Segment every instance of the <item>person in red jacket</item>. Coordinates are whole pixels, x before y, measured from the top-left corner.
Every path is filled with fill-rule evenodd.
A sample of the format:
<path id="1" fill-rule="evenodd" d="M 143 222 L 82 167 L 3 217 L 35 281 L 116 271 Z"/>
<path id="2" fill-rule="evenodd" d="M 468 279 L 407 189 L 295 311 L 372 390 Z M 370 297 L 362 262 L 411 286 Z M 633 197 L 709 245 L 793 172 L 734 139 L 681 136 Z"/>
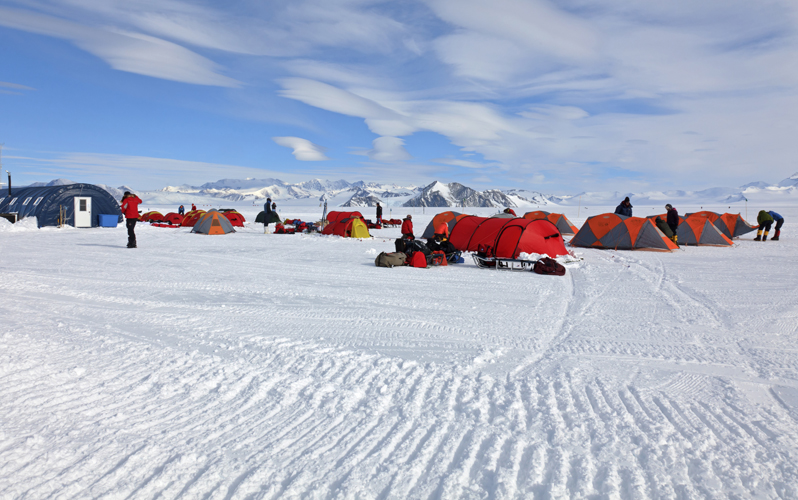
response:
<path id="1" fill-rule="evenodd" d="M 408 214 L 406 218 L 404 219 L 402 224 L 401 229 L 402 238 L 407 239 L 414 239 L 412 219 L 412 216 Z"/>
<path id="2" fill-rule="evenodd" d="M 137 248 L 137 244 L 134 229 L 139 217 L 138 205 L 143 201 L 137 196 L 127 191 L 124 194 L 121 204 L 122 211 L 126 219 L 126 224 L 128 232 L 128 248 Z"/>

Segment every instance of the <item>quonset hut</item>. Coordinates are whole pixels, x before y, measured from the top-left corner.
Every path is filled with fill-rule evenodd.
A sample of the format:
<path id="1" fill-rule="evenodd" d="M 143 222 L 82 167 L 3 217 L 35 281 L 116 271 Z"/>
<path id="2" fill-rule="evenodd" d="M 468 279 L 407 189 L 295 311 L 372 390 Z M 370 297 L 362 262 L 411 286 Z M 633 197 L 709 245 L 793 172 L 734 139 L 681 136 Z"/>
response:
<path id="1" fill-rule="evenodd" d="M 119 204 L 105 189 L 91 184 L 76 183 L 67 185 L 36 187 L 19 187 L 0 191 L 0 214 L 15 214 L 17 220 L 33 216 L 38 217 L 38 227 L 59 226 L 59 216 L 63 213 L 63 223 L 77 227 L 96 227 L 100 225 L 100 215 L 116 216 L 116 223 L 122 222 L 123 218 Z"/>

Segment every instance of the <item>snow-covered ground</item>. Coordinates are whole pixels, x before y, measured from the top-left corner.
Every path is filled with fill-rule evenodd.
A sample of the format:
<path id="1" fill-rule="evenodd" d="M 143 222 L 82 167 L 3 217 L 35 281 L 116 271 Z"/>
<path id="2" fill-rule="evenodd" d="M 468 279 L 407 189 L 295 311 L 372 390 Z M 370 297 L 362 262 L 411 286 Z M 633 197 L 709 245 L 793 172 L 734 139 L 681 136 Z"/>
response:
<path id="1" fill-rule="evenodd" d="M 126 249 L 125 228 L 58 229 L 0 223 L 0 498 L 351 498 L 374 499 L 411 498 L 798 498 L 798 208 L 751 206 L 750 221 L 760 207 L 777 209 L 787 220 L 780 242 L 754 242 L 751 232 L 730 248 L 688 247 L 673 253 L 575 250 L 584 260 L 570 266 L 565 277 L 478 269 L 473 263 L 428 269 L 374 267 L 377 252 L 392 251 L 398 228 L 373 231 L 374 238 L 366 241 L 314 235 L 265 235 L 257 224 L 224 236 L 201 236 L 181 230 L 137 226 L 139 249 Z M 280 215 L 316 221 L 320 208 L 290 206 Z M 582 207 L 565 210 L 575 224 L 612 207 Z M 415 233 L 422 233 L 433 212 L 415 208 Z M 635 216 L 662 212 L 661 207 L 635 207 Z M 241 205 L 240 209 L 250 221 L 261 207 Z M 466 209 L 470 213 L 489 214 L 496 209 Z"/>

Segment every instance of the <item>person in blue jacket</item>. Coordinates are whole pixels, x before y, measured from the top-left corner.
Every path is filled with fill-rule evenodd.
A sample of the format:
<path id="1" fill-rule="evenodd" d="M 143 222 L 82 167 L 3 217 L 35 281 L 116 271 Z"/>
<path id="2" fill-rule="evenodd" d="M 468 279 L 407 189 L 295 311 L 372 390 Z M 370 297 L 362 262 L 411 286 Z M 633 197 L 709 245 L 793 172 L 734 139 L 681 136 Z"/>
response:
<path id="1" fill-rule="evenodd" d="M 775 228 L 775 233 L 773 238 L 771 238 L 771 241 L 778 241 L 780 234 L 780 230 L 784 222 L 784 218 L 779 214 L 774 211 L 769 211 L 769 213 L 776 223 Z"/>
<path id="2" fill-rule="evenodd" d="M 632 217 L 632 210 L 633 206 L 631 205 L 629 197 L 627 197 L 616 207 L 615 214 L 617 214 Z"/>

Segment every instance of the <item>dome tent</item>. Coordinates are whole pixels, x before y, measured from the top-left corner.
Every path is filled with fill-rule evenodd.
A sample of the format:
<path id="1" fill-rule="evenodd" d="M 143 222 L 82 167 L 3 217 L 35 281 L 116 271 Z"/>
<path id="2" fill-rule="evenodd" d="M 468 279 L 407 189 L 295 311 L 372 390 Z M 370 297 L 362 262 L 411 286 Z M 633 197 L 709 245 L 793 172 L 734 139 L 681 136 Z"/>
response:
<path id="1" fill-rule="evenodd" d="M 553 223 L 563 235 L 568 234 L 575 234 L 578 230 L 564 214 L 556 213 L 552 213 L 545 211 L 532 211 L 524 214 L 523 218 L 531 220 L 546 219 Z"/>
<path id="2" fill-rule="evenodd" d="M 232 225 L 226 217 L 222 213 L 212 209 L 201 216 L 194 225 L 191 231 L 193 233 L 212 235 L 228 234 L 235 231 Z"/>
<path id="3" fill-rule="evenodd" d="M 685 219 L 692 219 L 696 218 L 703 219 L 707 219 L 720 230 L 723 235 L 730 239 L 736 238 L 742 235 L 755 230 L 757 227 L 746 222 L 740 214 L 734 214 L 728 213 L 720 214 L 709 211 L 702 211 L 698 212 L 685 214 Z"/>
<path id="4" fill-rule="evenodd" d="M 424 231 L 421 237 L 427 239 L 433 238 L 437 229 L 442 223 L 446 223 L 448 226 L 450 234 L 457 222 L 461 219 L 467 216 L 460 213 L 452 211 L 446 211 L 435 215 Z"/>
<path id="5" fill-rule="evenodd" d="M 588 218 L 585 223 L 569 243 L 573 246 L 602 249 L 631 250 L 673 251 L 678 249 L 677 245 L 669 239 L 659 230 L 651 219 L 625 216 L 612 213 L 605 213 Z"/>
<path id="6" fill-rule="evenodd" d="M 124 222 L 119 202 L 106 190 L 96 185 L 79 183 L 54 186 L 12 188 L 10 195 L 7 189 L 0 191 L 0 213 L 12 213 L 17 215 L 17 219 L 29 217 L 37 217 L 39 227 L 59 226 L 59 214 L 63 208 L 64 223 L 78 227 L 96 227 L 100 226 L 99 215 L 107 215 L 116 216 L 118 223 Z M 79 212 L 87 208 L 87 220 L 76 225 L 75 216 L 76 204 Z M 81 205 L 80 200 L 88 198 L 90 202 Z"/>

